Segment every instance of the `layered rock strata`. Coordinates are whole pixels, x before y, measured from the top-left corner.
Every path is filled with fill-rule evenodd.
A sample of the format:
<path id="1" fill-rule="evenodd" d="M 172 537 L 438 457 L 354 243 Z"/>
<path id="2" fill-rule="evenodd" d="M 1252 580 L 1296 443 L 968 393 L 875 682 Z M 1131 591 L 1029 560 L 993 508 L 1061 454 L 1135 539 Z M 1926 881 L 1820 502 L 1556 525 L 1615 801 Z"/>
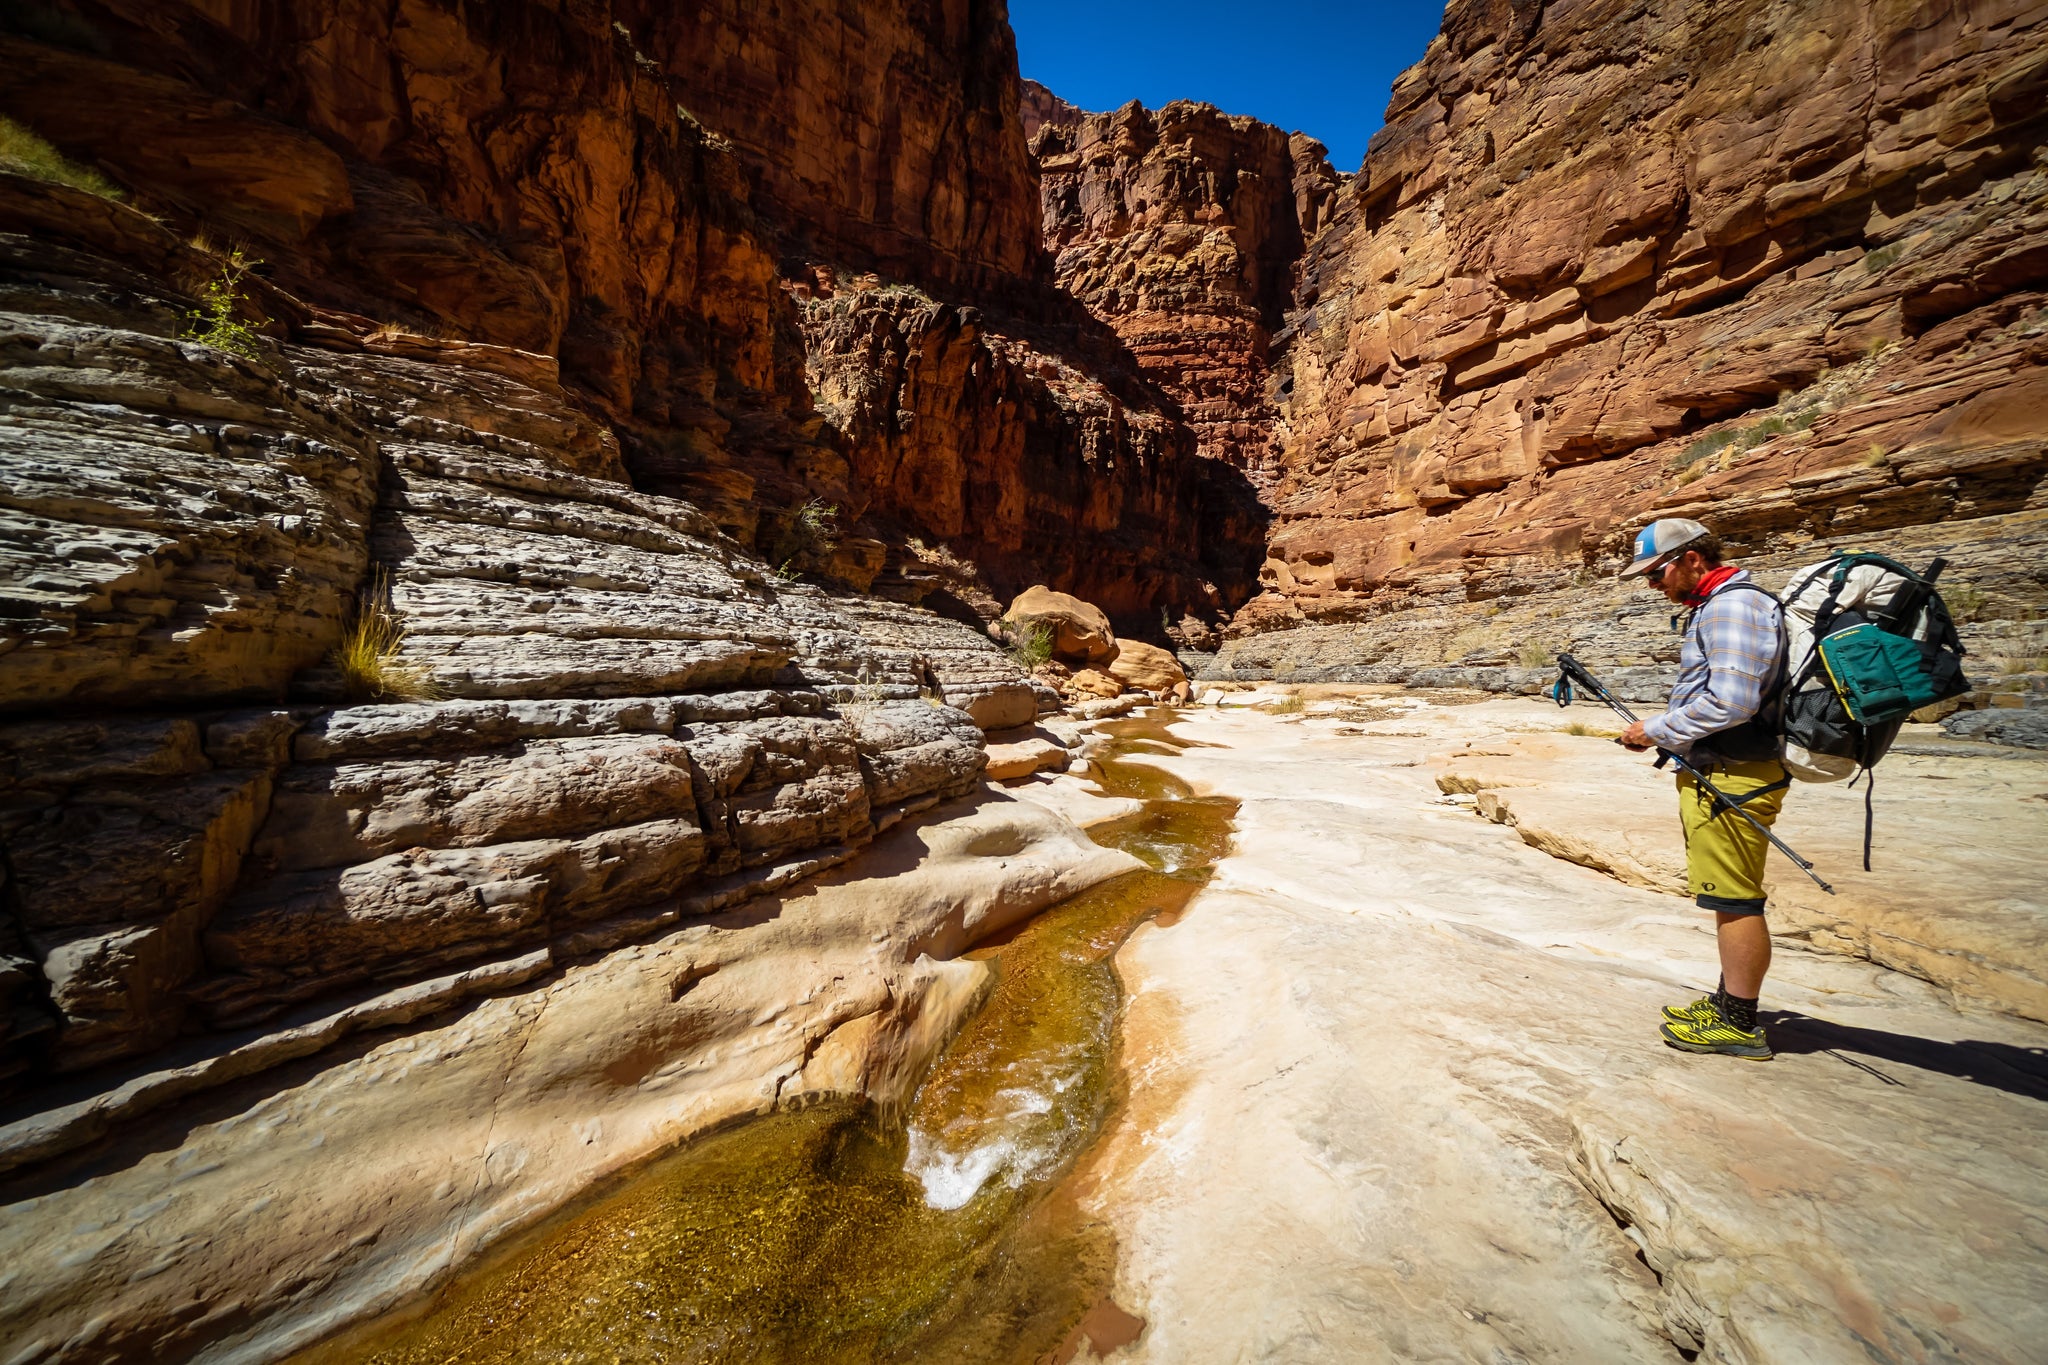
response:
<path id="1" fill-rule="evenodd" d="M 1264 593 L 1235 619 L 1238 632 L 1361 620 L 1442 603 L 1444 636 L 1484 625 L 1487 611 L 1527 597 L 1565 621 L 1597 610 L 1578 590 L 1586 572 L 1612 568 L 1628 533 L 1650 515 L 1696 516 L 1721 530 L 1738 551 L 1795 561 L 1838 539 L 1892 544 L 1930 523 L 1983 555 L 2042 504 L 2048 435 L 2039 415 L 2048 355 L 2048 167 L 2042 163 L 2048 16 L 2023 5 L 1955 5 L 1935 15 L 1846 3 L 1791 6 L 1742 1 L 1704 6 L 1453 4 L 1425 60 L 1401 78 L 1363 168 L 1305 258 L 1297 311 L 1275 365 L 1285 472 L 1270 493 L 1275 516 Z M 2000 597 L 1996 620 L 2022 623 L 2045 602 L 2038 578 L 2028 574 L 1976 586 Z M 1403 626 L 1364 627 L 1358 652 L 1384 652 Z"/>
<path id="2" fill-rule="evenodd" d="M 1224 496 L 1211 516 L 1214 476 L 1186 458 L 1188 435 L 1117 350 L 1046 278 L 1037 233 L 1037 188 L 1018 125 L 1015 56 L 1001 9 L 910 6 L 856 15 L 820 4 L 760 15 L 731 7 L 682 15 L 630 3 L 570 11 L 524 3 L 458 14 L 411 2 L 373 16 L 304 5 L 279 18 L 114 0 L 39 6 L 0 29 L 1 111 L 118 182 L 161 219 L 241 247 L 260 264 L 248 292 L 276 333 L 421 334 L 532 353 L 580 405 L 609 421 L 635 487 L 694 501 L 729 534 L 780 564 L 802 507 L 834 508 L 843 551 L 798 567 L 860 589 L 901 563 L 906 536 L 946 543 L 1002 596 L 1052 571 L 1092 565 L 1101 579 L 1164 580 L 1132 610 L 1194 609 L 1211 621 L 1249 593 L 1259 540 L 1247 498 Z M 988 338 L 884 314 L 898 352 L 947 351 L 930 376 L 947 383 L 972 369 L 986 380 L 953 410 L 909 384 L 891 412 L 919 413 L 925 441 L 951 443 L 985 489 L 963 517 L 904 495 L 888 472 L 890 433 L 833 426 L 813 405 L 806 350 L 827 368 L 846 362 L 800 307 L 822 275 L 873 288 L 926 284 L 946 299 L 936 318 L 984 302 L 1009 319 Z M 1021 549 L 1018 523 L 1026 514 L 1066 532 L 1040 562 Z M 1216 533 L 1237 537 L 1222 561 L 1203 550 Z M 269 283 L 307 305 L 281 315 Z"/>
<path id="3" fill-rule="evenodd" d="M 891 830 L 858 865 L 598 956 L 574 960 L 540 982 L 500 976 L 469 1009 L 395 1030 L 420 1004 L 394 991 L 362 1022 L 388 1030 L 341 1052 L 228 1085 L 144 1128 L 82 1106 L 48 1117 L 51 1142 L 100 1121 L 110 1139 L 0 1182 L 0 1253 L 10 1272 L 0 1303 L 0 1339 L 10 1356 L 61 1361 L 280 1359 L 359 1319 L 409 1304 L 576 1196 L 697 1133 L 773 1106 L 848 1094 L 900 1109 L 987 985 L 990 966 L 961 957 L 966 948 L 1087 887 L 1140 866 L 1133 856 L 1092 845 L 1068 822 L 1024 801 L 997 797 Z M 290 1055 L 347 1016 L 338 1011 L 247 1047 Z M 197 1082 L 195 1063 L 144 1079 L 161 1093 Z M 232 1073 L 239 1061 L 230 1053 L 210 1065 Z M 328 1359 L 360 1359 L 345 1343 Z"/>
<path id="4" fill-rule="evenodd" d="M 891 822 L 977 784 L 982 731 L 945 701 L 949 684 L 993 725 L 1037 703 L 1030 686 L 983 635 L 905 604 L 842 605 L 817 588 L 776 579 L 690 506 L 624 484 L 617 443 L 529 358 L 465 343 L 409 338 L 394 354 L 333 328 L 324 347 L 264 341 L 255 360 L 173 337 L 190 299 L 149 271 L 147 247 L 169 235 L 134 211 L 96 202 L 63 243 L 4 239 L 9 593 L 0 839 L 6 854 L 7 1066 L 75 1071 L 298 1009 L 509 962 L 531 976 L 552 958 L 635 937 L 841 860 Z M 322 663 L 367 604 L 356 590 L 367 578 L 406 632 L 374 668 L 420 701 L 348 705 L 350 680 Z"/>
<path id="5" fill-rule="evenodd" d="M 1017 117 L 1019 82 L 1014 40 L 1003 4 L 945 4 L 924 0 L 881 7 L 813 0 L 782 7 L 770 20 L 740 0 L 685 8 L 627 0 L 615 7 L 619 24 L 665 73 L 692 114 L 731 142 L 761 202 L 792 247 L 811 258 L 874 270 L 897 280 L 978 296 L 1015 294 L 1036 277 L 1037 190 Z"/>
<path id="6" fill-rule="evenodd" d="M 1297 262 L 1337 205 L 1339 182 L 1315 140 L 1199 103 L 1177 101 L 1151 112 L 1135 101 L 1112 113 L 1084 113 L 1028 81 L 1024 117 L 1042 182 L 1044 236 L 1059 284 L 1123 339 L 1142 368 L 1173 399 L 1196 434 L 1200 453 L 1258 477 L 1270 471 L 1274 410 L 1269 397 L 1269 348 L 1293 296 Z"/>
<path id="7" fill-rule="evenodd" d="M 942 302 L 918 290 L 894 287 L 845 289 L 813 270 L 800 306 L 812 392 L 845 457 L 843 475 L 816 483 L 834 503 L 884 529 L 899 547 L 911 538 L 957 548 L 972 559 L 984 584 L 1000 598 L 1038 581 L 1057 581 L 1133 623 L 1190 615 L 1213 622 L 1244 598 L 1255 576 L 1260 513 L 1243 480 L 1198 458 L 1188 428 L 1115 351 L 1074 328 L 1052 328 Z M 899 571 L 914 556 L 899 548 L 869 569 Z"/>

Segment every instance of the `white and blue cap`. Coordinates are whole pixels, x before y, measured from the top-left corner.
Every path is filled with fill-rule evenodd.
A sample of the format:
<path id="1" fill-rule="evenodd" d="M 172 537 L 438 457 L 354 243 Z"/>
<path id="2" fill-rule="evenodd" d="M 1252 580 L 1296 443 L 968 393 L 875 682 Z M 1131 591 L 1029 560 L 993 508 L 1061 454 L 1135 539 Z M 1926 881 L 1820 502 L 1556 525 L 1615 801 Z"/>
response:
<path id="1" fill-rule="evenodd" d="M 1707 527 L 1691 519 L 1666 518 L 1652 521 L 1638 533 L 1634 541 L 1632 561 L 1620 572 L 1622 577 L 1640 575 L 1677 557 L 1688 547 L 1711 534 Z"/>

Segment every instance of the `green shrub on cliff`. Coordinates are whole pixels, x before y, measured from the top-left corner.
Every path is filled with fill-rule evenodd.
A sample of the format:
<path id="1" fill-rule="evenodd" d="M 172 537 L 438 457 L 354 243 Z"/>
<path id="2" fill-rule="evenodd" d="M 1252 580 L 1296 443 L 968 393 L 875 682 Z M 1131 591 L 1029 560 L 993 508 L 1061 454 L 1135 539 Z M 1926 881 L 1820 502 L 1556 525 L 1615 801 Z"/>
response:
<path id="1" fill-rule="evenodd" d="M 837 547 L 836 523 L 839 507 L 813 497 L 790 514 L 777 537 L 770 557 L 776 565 L 777 577 L 792 581 L 803 566 L 828 557 Z"/>
<path id="2" fill-rule="evenodd" d="M 49 143 L 24 126 L 10 119 L 0 117 L 0 169 L 31 178 L 70 186 L 106 198 L 121 200 L 123 192 L 97 171 L 68 160 Z"/>
<path id="3" fill-rule="evenodd" d="M 201 308 L 187 312 L 188 326 L 182 337 L 253 361 L 262 358 L 256 331 L 238 318 L 237 313 L 241 300 L 241 284 L 252 268 L 262 262 L 245 257 L 239 249 L 235 249 L 223 260 L 219 274 L 200 287 Z"/>
<path id="4" fill-rule="evenodd" d="M 1008 654 L 1023 671 L 1029 673 L 1049 662 L 1052 656 L 1053 634 L 1049 626 L 1036 622 L 1019 624 L 1003 621 L 1002 626 L 1006 636 Z"/>

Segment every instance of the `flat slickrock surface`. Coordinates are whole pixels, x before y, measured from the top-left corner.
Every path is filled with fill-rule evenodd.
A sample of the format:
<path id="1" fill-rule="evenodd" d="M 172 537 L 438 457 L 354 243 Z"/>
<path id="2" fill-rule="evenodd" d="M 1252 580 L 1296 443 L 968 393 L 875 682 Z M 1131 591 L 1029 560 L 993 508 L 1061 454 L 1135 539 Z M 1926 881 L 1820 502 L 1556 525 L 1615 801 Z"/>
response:
<path id="1" fill-rule="evenodd" d="M 1526 702 L 1458 707 L 1402 703 L 1406 715 L 1363 727 L 1317 713 L 1187 712 L 1174 733 L 1213 746 L 1147 759 L 1195 786 L 1242 799 L 1234 851 L 1177 925 L 1142 929 L 1117 958 L 1128 989 L 1125 1113 L 1085 1173 L 1087 1206 L 1114 1226 L 1123 1257 L 1115 1300 L 1149 1324 L 1116 1358 L 1164 1361 L 1601 1360 L 1740 1361 L 2031 1360 L 2048 1332 L 2048 1028 L 2009 1015 L 1954 1009 L 1947 991 L 1863 959 L 1782 939 L 1764 1003 L 1778 1057 L 1765 1064 L 1677 1053 L 1658 1041 L 1658 1010 L 1714 983 L 1712 930 L 1691 903 L 1549 855 L 1438 792 L 1434 755 L 1506 746 L 1515 732 L 1562 725 Z M 2032 870 L 2023 883 L 1954 886 L 1956 908 L 2037 887 L 2048 843 L 2008 826 L 1980 835 Z M 2000 780 L 1990 759 L 1952 785 Z M 1974 840 L 1962 803 L 1950 839 Z M 1668 800 L 1668 778 L 1644 773 L 1643 785 Z"/>

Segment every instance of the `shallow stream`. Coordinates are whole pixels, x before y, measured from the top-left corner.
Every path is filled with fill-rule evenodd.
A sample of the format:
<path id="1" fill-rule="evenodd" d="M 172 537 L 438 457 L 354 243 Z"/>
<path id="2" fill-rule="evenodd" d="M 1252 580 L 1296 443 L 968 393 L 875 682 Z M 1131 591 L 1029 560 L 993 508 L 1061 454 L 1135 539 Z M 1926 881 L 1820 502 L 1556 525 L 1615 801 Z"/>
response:
<path id="1" fill-rule="evenodd" d="M 1181 749 L 1157 713 L 1104 726 L 1112 741 L 1090 757 L 1102 793 L 1142 800 L 1141 811 L 1089 831 L 1097 842 L 1131 852 L 1148 866 L 1068 900 L 970 955 L 991 962 L 996 979 L 986 1001 L 947 1048 L 899 1123 L 856 1100 L 831 1100 L 750 1120 L 685 1145 L 588 1204 L 562 1215 L 442 1292 L 425 1314 L 333 1353 L 339 1342 L 305 1359 L 399 1362 L 676 1362 L 1065 1361 L 1085 1332 L 1099 1349 L 1134 1336 L 1144 1325 L 1108 1302 L 1115 1248 L 1107 1229 L 1089 1221 L 1063 1182 L 1111 1112 L 1121 991 L 1111 957 L 1144 919 L 1175 919 L 1227 847 L 1236 802 L 1195 796 L 1173 776 L 1129 757 Z"/>

